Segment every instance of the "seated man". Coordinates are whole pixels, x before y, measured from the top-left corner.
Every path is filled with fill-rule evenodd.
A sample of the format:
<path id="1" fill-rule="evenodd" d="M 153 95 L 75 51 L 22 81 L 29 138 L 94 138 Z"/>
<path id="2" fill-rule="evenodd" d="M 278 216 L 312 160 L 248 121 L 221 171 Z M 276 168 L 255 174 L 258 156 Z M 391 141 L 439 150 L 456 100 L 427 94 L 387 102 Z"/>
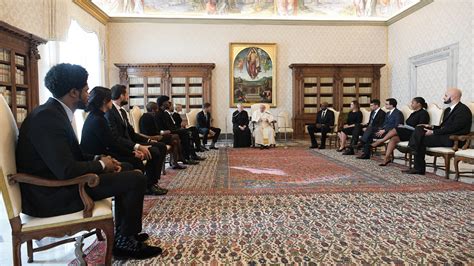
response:
<path id="1" fill-rule="evenodd" d="M 442 123 L 438 126 L 433 126 L 425 124 L 415 128 L 415 131 L 412 135 L 409 142 L 409 146 L 414 156 L 414 168 L 412 169 L 402 171 L 411 174 L 417 174 L 424 175 L 426 167 L 425 157 L 426 153 L 426 147 L 452 147 L 454 143 L 450 138 L 451 135 L 465 135 L 470 133 L 472 121 L 472 112 L 466 105 L 461 102 L 462 92 L 456 88 L 448 89 L 443 98 L 444 104 L 448 104 L 450 106 L 444 110 Z"/>
<path id="2" fill-rule="evenodd" d="M 206 148 L 202 146 L 200 140 L 199 133 L 196 127 L 192 126 L 193 127 L 187 127 L 187 125 L 182 119 L 180 114 L 182 111 L 182 105 L 180 104 L 175 104 L 173 109 L 170 105 L 170 108 L 172 108 L 171 112 L 173 120 L 174 121 L 177 128 L 182 128 L 187 129 L 190 134 L 193 144 L 194 142 L 194 147 L 195 151 L 199 152 L 203 152 L 207 150 Z"/>
<path id="3" fill-rule="evenodd" d="M 111 90 L 112 96 L 112 107 L 105 115 L 114 138 L 119 144 L 128 149 L 138 150 L 144 154 L 147 161 L 145 173 L 148 179 L 146 195 L 163 195 L 167 193 L 167 190 L 158 186 L 158 181 L 160 177 L 163 164 L 166 154 L 166 145 L 136 133 L 133 128 L 128 119 L 127 112 L 121 107 L 128 104 L 128 92 L 125 86 L 117 84 L 113 86 Z"/>
<path id="4" fill-rule="evenodd" d="M 170 115 L 167 111 L 170 104 L 168 96 L 163 95 L 158 98 L 157 102 L 158 106 L 158 110 L 156 112 L 155 118 L 157 129 L 166 133 L 176 134 L 179 136 L 181 144 L 183 157 L 184 157 L 183 162 L 184 164 L 193 165 L 198 164 L 198 161 L 204 159 L 196 154 L 193 146 L 190 140 L 187 129 L 177 128 Z"/>
<path id="5" fill-rule="evenodd" d="M 316 132 L 321 132 L 321 144 L 318 149 L 325 149 L 325 146 L 327 134 L 331 131 L 331 127 L 334 126 L 335 120 L 335 116 L 333 111 L 328 109 L 328 103 L 324 101 L 321 105 L 321 110 L 317 113 L 316 120 L 315 124 L 308 125 L 308 132 L 310 136 L 311 140 L 311 144 L 310 149 L 318 148 L 318 147 L 315 135 Z"/>
<path id="6" fill-rule="evenodd" d="M 238 103 L 237 106 L 237 110 L 233 113 L 232 118 L 233 127 L 234 143 L 234 148 L 243 147 L 251 147 L 251 133 L 249 127 L 249 117 L 247 112 L 243 108 L 242 104 Z"/>
<path id="7" fill-rule="evenodd" d="M 276 145 L 275 138 L 274 139 L 275 133 L 273 126 L 272 128 L 272 123 L 274 120 L 273 115 L 268 111 L 266 111 L 266 106 L 263 104 L 261 104 L 259 110 L 256 110 L 252 115 L 252 123 L 256 123 L 256 127 L 253 133 L 255 140 L 255 145 L 259 145 L 261 149 L 268 148 Z"/>
<path id="8" fill-rule="evenodd" d="M 183 160 L 183 156 L 181 150 L 181 143 L 178 134 L 172 134 L 166 131 L 160 132 L 156 124 L 156 112 L 158 108 L 158 104 L 154 102 L 150 102 L 146 105 L 147 113 L 143 114 L 140 118 L 139 122 L 140 132 L 152 138 L 156 138 L 158 141 L 171 146 L 172 155 L 172 159 L 170 163 L 173 169 L 186 169 L 186 167 L 179 164 L 178 162 Z"/>
<path id="9" fill-rule="evenodd" d="M 384 121 L 383 125 L 379 128 L 374 128 L 376 127 L 371 126 L 365 131 L 360 141 L 363 143 L 363 154 L 356 158 L 361 159 L 370 159 L 371 153 L 371 144 L 373 141 L 374 137 L 382 138 L 391 130 L 395 128 L 400 124 L 404 124 L 404 118 L 403 114 L 400 110 L 396 108 L 397 104 L 396 99 L 392 98 L 387 98 L 385 104 L 387 111 Z"/>
<path id="10" fill-rule="evenodd" d="M 352 138 L 350 146 L 343 152 L 343 155 L 354 155 L 354 149 L 358 146 L 359 140 L 359 136 L 369 129 L 369 133 L 374 130 L 378 130 L 383 124 L 385 119 L 385 112 L 381 110 L 380 105 L 380 100 L 376 99 L 372 99 L 370 105 L 371 112 L 370 115 L 369 123 L 364 125 L 362 124 L 355 124 L 352 134 Z"/>
<path id="11" fill-rule="evenodd" d="M 211 144 L 209 148 L 212 149 L 218 149 L 215 145 L 219 137 L 221 130 L 220 128 L 216 128 L 211 126 L 212 119 L 211 114 L 211 104 L 206 102 L 203 106 L 203 110 L 197 114 L 197 127 L 200 134 L 203 134 L 203 146 L 205 147 L 207 144 L 207 140 L 210 134 L 213 135 Z"/>
<path id="12" fill-rule="evenodd" d="M 73 119 L 75 110 L 84 108 L 88 97 L 87 72 L 82 66 L 67 64 L 59 64 L 51 68 L 45 76 L 45 85 L 53 96 L 44 104 L 34 109 L 28 116 L 21 126 L 16 153 L 16 159 L 19 172 L 36 175 L 46 179 L 57 180 L 67 180 L 89 173 L 99 174 L 100 182 L 95 188 L 85 188 L 88 195 L 95 201 L 115 196 L 115 240 L 113 254 L 118 258 L 142 259 L 160 255 L 163 251 L 158 247 L 151 246 L 143 242 L 149 237 L 145 234 L 140 234 L 142 227 L 142 214 L 144 195 L 146 187 L 146 177 L 138 171 L 121 171 L 120 163 L 108 156 L 95 156 L 82 153 L 71 123 Z M 44 187 L 20 183 L 22 202 L 22 211 L 26 214 L 37 217 L 50 217 L 68 214 L 80 211 L 84 208 L 77 186 L 55 187 Z"/>

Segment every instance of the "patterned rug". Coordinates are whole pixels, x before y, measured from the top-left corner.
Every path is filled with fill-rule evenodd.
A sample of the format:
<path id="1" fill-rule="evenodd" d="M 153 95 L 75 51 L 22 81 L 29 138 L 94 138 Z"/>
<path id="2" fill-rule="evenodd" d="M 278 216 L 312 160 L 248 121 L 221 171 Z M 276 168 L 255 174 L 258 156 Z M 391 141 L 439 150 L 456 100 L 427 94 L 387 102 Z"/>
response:
<path id="1" fill-rule="evenodd" d="M 401 174 L 399 166 L 378 167 L 375 160 L 357 160 L 352 156 L 342 156 L 334 151 L 311 151 L 300 148 L 278 149 L 273 150 L 237 149 L 221 150 L 206 153 L 207 159 L 203 164 L 170 174 L 162 178 L 161 183 L 170 189 L 169 196 L 149 198 L 144 217 L 144 231 L 151 233 L 150 243 L 161 246 L 164 250 L 163 256 L 143 261 L 114 261 L 114 265 L 170 265 L 244 265 L 267 264 L 335 264 L 348 265 L 371 264 L 474 264 L 474 186 L 446 180 L 435 175 L 419 176 Z M 87 260 L 91 265 L 103 262 L 104 243 L 96 242 L 86 250 Z"/>

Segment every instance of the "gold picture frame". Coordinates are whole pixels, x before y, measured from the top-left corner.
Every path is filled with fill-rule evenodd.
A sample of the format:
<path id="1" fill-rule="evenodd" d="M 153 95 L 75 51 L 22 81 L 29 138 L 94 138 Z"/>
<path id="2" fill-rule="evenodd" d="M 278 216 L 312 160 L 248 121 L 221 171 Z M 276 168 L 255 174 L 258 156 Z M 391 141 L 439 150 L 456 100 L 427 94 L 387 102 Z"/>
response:
<path id="1" fill-rule="evenodd" d="M 229 64 L 230 68 L 229 72 L 230 86 L 230 107 L 235 107 L 240 102 L 244 107 L 248 107 L 253 104 L 260 103 L 270 104 L 271 107 L 276 107 L 277 91 L 276 83 L 277 73 L 277 45 L 274 43 L 230 43 L 229 48 Z"/>

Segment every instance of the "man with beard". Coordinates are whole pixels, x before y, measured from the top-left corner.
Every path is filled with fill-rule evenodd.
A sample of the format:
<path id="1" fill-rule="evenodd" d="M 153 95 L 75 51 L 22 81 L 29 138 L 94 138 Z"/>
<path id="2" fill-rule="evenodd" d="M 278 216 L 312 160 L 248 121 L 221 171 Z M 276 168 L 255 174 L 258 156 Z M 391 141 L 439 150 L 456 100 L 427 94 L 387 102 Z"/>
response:
<path id="1" fill-rule="evenodd" d="M 442 123 L 438 126 L 427 125 L 427 124 L 417 126 L 409 142 L 409 146 L 414 156 L 414 168 L 409 170 L 404 170 L 404 173 L 424 175 L 426 167 L 425 157 L 426 153 L 426 147 L 452 147 L 454 143 L 450 138 L 451 135 L 464 135 L 469 134 L 472 122 L 472 114 L 470 109 L 460 101 L 462 96 L 461 90 L 454 88 L 450 88 L 446 92 L 443 98 L 444 103 L 450 106 L 444 110 Z"/>
<path id="2" fill-rule="evenodd" d="M 51 68 L 45 76 L 45 85 L 53 96 L 46 103 L 35 108 L 28 116 L 21 126 L 16 153 L 16 164 L 19 172 L 39 176 L 46 179 L 55 180 L 68 180 L 91 172 L 100 176 L 100 182 L 95 188 L 85 187 L 86 193 L 95 201 L 115 196 L 115 225 L 116 229 L 113 253 L 116 258 L 124 259 L 128 258 L 141 259 L 157 256 L 162 253 L 162 249 L 144 243 L 148 238 L 147 234 L 141 233 L 142 227 L 142 214 L 144 194 L 146 187 L 146 177 L 138 171 L 122 171 L 121 164 L 109 156 L 88 155 L 82 152 L 71 124 L 73 120 L 75 110 L 84 108 L 88 97 L 87 72 L 82 66 L 67 64 L 59 64 Z M 69 214 L 83 210 L 84 206 L 77 185 L 61 187 L 45 187 L 23 183 L 20 183 L 22 202 L 22 212 L 35 217 L 50 217 Z"/>
<path id="3" fill-rule="evenodd" d="M 124 85 L 117 84 L 111 88 L 113 106 L 105 115 L 113 136 L 119 144 L 129 149 L 138 150 L 144 154 L 147 161 L 145 171 L 148 181 L 146 195 L 163 195 L 167 193 L 167 190 L 159 187 L 158 184 L 163 164 L 166 154 L 166 145 L 136 133 L 130 124 L 128 119 L 127 112 L 122 107 L 128 104 L 128 91 Z"/>

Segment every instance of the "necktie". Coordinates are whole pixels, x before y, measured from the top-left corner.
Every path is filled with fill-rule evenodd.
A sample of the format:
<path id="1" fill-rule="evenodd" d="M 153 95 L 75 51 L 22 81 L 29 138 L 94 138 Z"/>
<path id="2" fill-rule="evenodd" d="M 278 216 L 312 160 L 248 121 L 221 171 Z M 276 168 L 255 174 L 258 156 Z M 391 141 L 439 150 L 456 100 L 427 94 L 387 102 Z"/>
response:
<path id="1" fill-rule="evenodd" d="M 326 118 L 325 117 L 326 111 L 325 109 L 322 113 L 322 119 Z"/>
<path id="2" fill-rule="evenodd" d="M 124 120 L 125 125 L 128 125 L 128 119 L 126 111 L 124 109 L 120 108 L 120 113 L 121 111 L 123 122 Z"/>
<path id="3" fill-rule="evenodd" d="M 374 119 L 376 112 L 374 111 L 371 116 L 370 118 L 369 125 L 371 125 Z"/>

